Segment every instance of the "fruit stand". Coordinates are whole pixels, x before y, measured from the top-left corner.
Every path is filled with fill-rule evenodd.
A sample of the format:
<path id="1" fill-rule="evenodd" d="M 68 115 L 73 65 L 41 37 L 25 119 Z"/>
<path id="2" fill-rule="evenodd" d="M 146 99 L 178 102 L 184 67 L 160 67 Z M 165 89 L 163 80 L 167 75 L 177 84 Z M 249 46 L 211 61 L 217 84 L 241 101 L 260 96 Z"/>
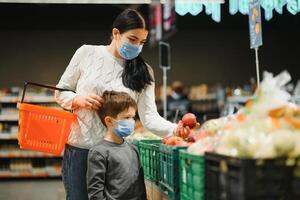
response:
<path id="1" fill-rule="evenodd" d="M 200 126 L 191 112 L 187 114 L 178 122 L 180 126 L 187 127 L 177 134 L 162 139 L 151 140 L 143 139 L 133 142 L 139 149 L 142 165 L 144 169 L 148 199 L 157 200 L 161 199 L 180 200 L 216 200 L 223 199 L 238 200 L 259 199 L 264 200 L 273 199 L 295 200 L 300 199 L 298 188 L 300 181 L 300 107 L 290 102 L 290 95 L 281 87 L 291 79 L 286 71 L 275 77 L 271 74 L 266 73 L 260 87 L 252 98 L 236 114 L 206 121 Z"/>

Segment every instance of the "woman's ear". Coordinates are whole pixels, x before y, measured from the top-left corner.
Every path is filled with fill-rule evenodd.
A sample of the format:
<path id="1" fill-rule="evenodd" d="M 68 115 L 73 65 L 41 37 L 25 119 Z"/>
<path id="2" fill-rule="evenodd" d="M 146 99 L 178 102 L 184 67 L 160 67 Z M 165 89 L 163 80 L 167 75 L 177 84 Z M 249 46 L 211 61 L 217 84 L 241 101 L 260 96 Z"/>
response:
<path id="1" fill-rule="evenodd" d="M 112 31 L 112 38 L 116 40 L 118 36 L 119 32 L 119 30 L 115 28 L 113 28 Z"/>

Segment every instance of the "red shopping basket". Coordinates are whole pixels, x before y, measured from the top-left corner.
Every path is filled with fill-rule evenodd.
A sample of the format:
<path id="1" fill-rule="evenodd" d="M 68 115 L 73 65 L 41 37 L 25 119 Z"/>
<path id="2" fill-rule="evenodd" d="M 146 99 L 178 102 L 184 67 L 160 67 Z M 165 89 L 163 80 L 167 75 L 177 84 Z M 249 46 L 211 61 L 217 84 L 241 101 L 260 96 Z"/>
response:
<path id="1" fill-rule="evenodd" d="M 73 91 L 71 90 L 58 88 L 46 85 L 29 82 L 24 83 L 24 88 L 21 101 L 18 105 L 19 113 L 19 132 L 18 141 L 21 149 L 26 149 L 53 154 L 60 155 L 63 150 L 64 146 L 68 139 L 71 124 L 77 119 L 76 114 L 70 112 L 37 105 L 28 104 L 23 102 L 26 90 L 27 84 L 43 87 L 49 88 L 54 90 L 67 91 Z"/>

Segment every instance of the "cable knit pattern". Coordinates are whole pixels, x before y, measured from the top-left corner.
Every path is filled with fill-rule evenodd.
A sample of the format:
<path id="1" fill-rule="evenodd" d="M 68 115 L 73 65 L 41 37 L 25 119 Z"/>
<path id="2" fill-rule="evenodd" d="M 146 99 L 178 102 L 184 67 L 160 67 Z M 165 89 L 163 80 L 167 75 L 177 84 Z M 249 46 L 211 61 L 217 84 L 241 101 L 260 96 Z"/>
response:
<path id="1" fill-rule="evenodd" d="M 137 101 L 139 115 L 142 123 L 147 129 L 161 136 L 165 136 L 173 132 L 176 125 L 159 116 L 155 102 L 154 83 L 148 86 L 140 93 L 135 92 L 124 86 L 121 77 L 124 65 L 124 60 L 115 57 L 108 52 L 105 46 L 82 45 L 75 53 L 60 80 L 57 87 L 65 88 L 75 90 L 76 94 L 69 92 L 55 92 L 55 100 L 63 107 L 67 109 L 71 109 L 72 101 L 76 95 L 87 95 L 93 93 L 100 95 L 106 90 L 124 91 Z M 74 111 L 78 116 L 78 123 L 72 123 L 71 131 L 68 142 L 71 145 L 82 148 L 88 149 L 98 144 L 103 138 L 105 132 L 105 128 L 101 122 L 96 112 L 86 109 L 81 108 Z M 149 67 L 151 71 L 153 70 Z"/>

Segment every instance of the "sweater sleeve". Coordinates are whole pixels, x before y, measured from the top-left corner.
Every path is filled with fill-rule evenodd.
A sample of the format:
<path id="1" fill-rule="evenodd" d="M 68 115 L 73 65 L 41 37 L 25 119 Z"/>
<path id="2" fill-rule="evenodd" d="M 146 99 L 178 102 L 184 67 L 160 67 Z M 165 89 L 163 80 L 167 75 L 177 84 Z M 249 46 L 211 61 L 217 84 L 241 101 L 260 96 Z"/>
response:
<path id="1" fill-rule="evenodd" d="M 174 130 L 177 125 L 168 121 L 162 117 L 161 117 L 157 111 L 157 109 L 155 101 L 155 85 L 153 81 L 152 83 L 145 88 L 140 94 L 138 100 L 138 111 L 140 119 L 145 128 L 154 133 L 162 137 L 172 134 Z M 153 71 L 149 66 L 150 72 L 153 76 Z"/>
<path id="2" fill-rule="evenodd" d="M 76 91 L 76 88 L 78 80 L 80 76 L 80 65 L 83 61 L 86 49 L 86 45 L 84 45 L 77 49 L 70 62 L 62 76 L 57 86 L 58 87 L 71 90 Z M 67 91 L 59 92 L 61 91 L 55 91 L 55 99 L 59 105 L 60 104 L 63 108 L 67 109 L 71 109 L 72 105 L 72 102 L 74 98 L 77 94 Z"/>
<path id="3" fill-rule="evenodd" d="M 100 153 L 95 150 L 90 150 L 88 155 L 87 174 L 87 188 L 89 200 L 100 200 L 98 199 L 104 200 L 106 199 L 105 194 L 104 196 L 105 182 L 106 167 L 107 165 L 106 160 Z"/>

